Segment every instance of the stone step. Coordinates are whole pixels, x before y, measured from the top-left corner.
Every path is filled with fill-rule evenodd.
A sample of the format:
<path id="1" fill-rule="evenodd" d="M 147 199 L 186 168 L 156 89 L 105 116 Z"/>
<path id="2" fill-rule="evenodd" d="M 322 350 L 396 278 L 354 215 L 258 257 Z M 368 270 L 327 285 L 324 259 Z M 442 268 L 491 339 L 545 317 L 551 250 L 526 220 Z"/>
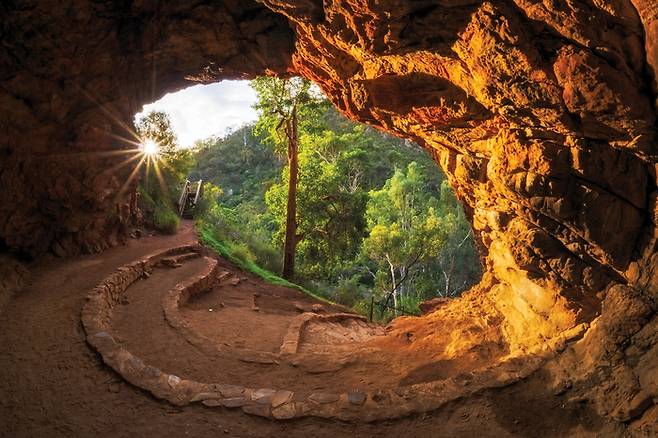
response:
<path id="1" fill-rule="evenodd" d="M 223 271 L 218 275 L 217 280 L 220 286 L 228 285 L 237 286 L 240 282 L 248 280 L 246 277 L 240 277 L 232 273 L 227 271 Z"/>
<path id="2" fill-rule="evenodd" d="M 185 261 L 192 259 L 197 258 L 201 256 L 198 252 L 190 252 L 186 253 L 175 256 L 177 260 L 179 263 Z"/>
<path id="3" fill-rule="evenodd" d="M 180 267 L 182 264 L 182 262 L 196 258 L 200 257 L 200 254 L 196 252 L 188 252 L 186 253 L 174 255 L 161 259 L 160 264 L 167 267 L 174 268 Z"/>

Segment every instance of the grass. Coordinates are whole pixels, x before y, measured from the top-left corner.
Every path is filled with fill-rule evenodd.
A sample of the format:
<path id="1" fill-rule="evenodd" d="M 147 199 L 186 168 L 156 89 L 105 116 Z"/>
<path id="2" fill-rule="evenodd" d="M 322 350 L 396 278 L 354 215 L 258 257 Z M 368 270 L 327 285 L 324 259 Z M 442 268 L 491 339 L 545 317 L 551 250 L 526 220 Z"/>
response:
<path id="1" fill-rule="evenodd" d="M 171 208 L 161 205 L 157 205 L 155 210 L 153 219 L 155 227 L 160 231 L 166 234 L 175 234 L 179 228 L 180 220 L 178 216 Z"/>
<path id="2" fill-rule="evenodd" d="M 292 288 L 300 291 L 316 299 L 332 305 L 335 303 L 299 285 L 282 278 L 256 264 L 253 260 L 246 258 L 237 256 L 231 248 L 231 245 L 219 238 L 214 230 L 209 225 L 200 225 L 199 232 L 202 242 L 209 247 L 216 251 L 223 257 L 240 268 L 256 275 L 268 283 L 274 285 Z"/>

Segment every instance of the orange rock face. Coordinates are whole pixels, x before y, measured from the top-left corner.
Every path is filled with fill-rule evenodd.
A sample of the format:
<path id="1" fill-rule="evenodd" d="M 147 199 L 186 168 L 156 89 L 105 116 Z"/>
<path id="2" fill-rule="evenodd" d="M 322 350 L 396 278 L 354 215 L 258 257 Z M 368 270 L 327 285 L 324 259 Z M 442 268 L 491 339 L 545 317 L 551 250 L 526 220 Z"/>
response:
<path id="1" fill-rule="evenodd" d="M 459 196 L 479 238 L 487 270 L 482 282 L 468 295 L 418 320 L 398 320 L 393 329 L 416 332 L 430 346 L 432 327 L 450 319 L 449 327 L 469 327 L 467 345 L 474 345 L 479 331 L 503 344 L 511 357 L 522 357 L 540 349 L 557 353 L 546 365 L 558 386 L 566 383 L 575 392 L 594 401 L 600 413 L 625 421 L 639 416 L 658 395 L 658 338 L 655 313 L 658 302 L 658 142 L 656 138 L 656 73 L 658 69 L 658 7 L 654 0 L 541 1 L 353 1 L 262 0 L 262 5 L 246 1 L 156 7 L 147 2 L 135 2 L 124 10 L 114 3 L 79 1 L 70 9 L 18 1 L 3 7 L 0 90 L 0 239 L 9 247 L 37 255 L 47 249 L 63 254 L 101 248 L 120 237 L 120 228 L 131 217 L 122 185 L 125 167 L 114 171 L 118 158 L 87 153 L 125 148 L 126 126 L 139 106 L 183 85 L 186 80 L 209 82 L 224 78 L 296 73 L 316 81 L 346 116 L 418 142 L 433 154 Z M 461 347 L 456 336 L 449 353 L 458 356 Z"/>

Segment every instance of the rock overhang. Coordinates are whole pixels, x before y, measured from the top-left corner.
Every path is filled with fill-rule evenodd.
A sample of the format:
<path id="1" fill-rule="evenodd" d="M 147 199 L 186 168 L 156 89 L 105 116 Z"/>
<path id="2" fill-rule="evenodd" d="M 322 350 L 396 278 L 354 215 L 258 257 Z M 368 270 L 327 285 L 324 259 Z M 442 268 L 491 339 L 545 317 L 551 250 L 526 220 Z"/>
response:
<path id="1" fill-rule="evenodd" d="M 299 74 L 315 81 L 345 115 L 423 144 L 446 173 L 474 226 L 488 273 L 472 294 L 487 302 L 482 313 L 500 324 L 503 340 L 520 353 L 602 314 L 607 323 L 581 342 L 582 355 L 598 349 L 586 343 L 605 344 L 611 325 L 624 323 L 619 303 L 639 300 L 655 310 L 658 299 L 657 164 L 655 70 L 658 60 L 654 36 L 658 30 L 655 5 L 649 0 L 621 0 L 574 5 L 536 3 L 527 1 L 347 2 L 317 3 L 293 0 L 262 0 L 174 4 L 71 1 L 68 8 L 56 8 L 54 2 L 14 2 L 3 6 L 0 106 L 2 139 L 0 146 L 0 238 L 9 248 L 35 256 L 49 250 L 60 255 L 101 250 L 121 240 L 134 212 L 127 194 L 120 190 L 130 170 L 104 171 L 116 167 L 116 158 L 92 152 L 122 149 L 133 115 L 141 105 L 189 83 L 271 74 Z M 600 350 L 600 361 L 609 354 L 622 364 L 627 360 Z M 608 289 L 615 292 L 606 307 Z"/>

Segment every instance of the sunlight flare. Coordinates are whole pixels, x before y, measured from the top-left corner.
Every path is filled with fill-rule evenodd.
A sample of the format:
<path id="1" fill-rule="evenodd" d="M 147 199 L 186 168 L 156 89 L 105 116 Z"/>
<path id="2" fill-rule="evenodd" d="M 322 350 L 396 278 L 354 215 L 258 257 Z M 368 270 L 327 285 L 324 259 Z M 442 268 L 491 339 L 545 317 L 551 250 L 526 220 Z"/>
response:
<path id="1" fill-rule="evenodd" d="M 149 139 L 144 139 L 140 145 L 140 149 L 142 153 L 150 158 L 156 157 L 159 151 L 159 146 L 155 140 Z"/>

